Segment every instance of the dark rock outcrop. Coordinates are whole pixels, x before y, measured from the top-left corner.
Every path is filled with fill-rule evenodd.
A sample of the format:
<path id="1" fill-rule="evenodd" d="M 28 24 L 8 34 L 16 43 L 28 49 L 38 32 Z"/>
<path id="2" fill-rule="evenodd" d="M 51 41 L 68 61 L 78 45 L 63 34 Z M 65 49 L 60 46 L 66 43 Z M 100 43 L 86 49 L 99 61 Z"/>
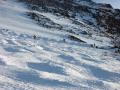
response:
<path id="1" fill-rule="evenodd" d="M 88 24 L 98 28 L 100 29 L 101 27 L 107 30 L 107 32 L 114 34 L 116 33 L 120 33 L 120 10 L 116 9 L 113 9 L 111 5 L 109 4 L 97 4 L 93 2 L 90 0 L 79 0 L 79 3 L 78 0 L 20 0 L 18 1 L 23 1 L 29 3 L 29 5 L 30 5 L 32 9 L 36 9 L 39 10 L 40 8 L 41 7 L 44 11 L 49 12 L 58 13 L 65 16 L 66 17 L 70 18 L 74 18 L 78 19 L 81 18 L 82 20 L 83 21 Z"/>

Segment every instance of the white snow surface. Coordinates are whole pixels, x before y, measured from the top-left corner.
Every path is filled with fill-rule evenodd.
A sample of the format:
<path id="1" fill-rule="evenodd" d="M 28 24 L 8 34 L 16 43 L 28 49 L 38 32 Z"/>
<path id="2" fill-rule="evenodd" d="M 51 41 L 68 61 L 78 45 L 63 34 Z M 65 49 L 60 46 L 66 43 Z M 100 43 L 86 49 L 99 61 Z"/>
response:
<path id="1" fill-rule="evenodd" d="M 110 39 L 106 37 L 100 36 L 96 34 L 92 35 L 92 37 L 80 34 L 79 37 L 87 43 L 81 43 L 69 40 L 66 37 L 67 33 L 62 32 L 55 30 L 48 29 L 37 25 L 35 21 L 31 20 L 30 18 L 26 16 L 26 12 L 30 12 L 25 6 L 25 5 L 21 3 L 14 0 L 0 0 L 0 90 L 120 90 L 120 59 L 119 54 L 115 53 L 114 54 L 114 50 L 107 48 L 112 46 L 110 43 Z M 52 20 L 57 23 L 57 20 L 60 25 L 77 26 L 78 25 L 73 25 L 70 20 L 66 19 L 67 18 L 61 19 L 53 15 L 41 12 L 41 15 L 44 15 Z M 103 48 L 96 48 L 89 46 L 95 43 L 99 47 Z M 34 41 L 32 37 L 34 34 L 38 36 Z M 66 38 L 66 42 L 63 42 L 63 38 Z"/>
<path id="2" fill-rule="evenodd" d="M 93 0 L 94 2 L 101 3 L 111 4 L 113 7 L 113 8 L 120 9 L 120 0 Z"/>

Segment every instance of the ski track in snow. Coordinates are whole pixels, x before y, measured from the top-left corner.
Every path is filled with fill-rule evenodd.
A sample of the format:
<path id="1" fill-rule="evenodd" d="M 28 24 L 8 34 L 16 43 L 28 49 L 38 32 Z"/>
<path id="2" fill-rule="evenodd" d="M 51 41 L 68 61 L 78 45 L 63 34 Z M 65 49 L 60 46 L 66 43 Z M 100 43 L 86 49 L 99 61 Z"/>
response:
<path id="1" fill-rule="evenodd" d="M 86 44 L 79 43 L 66 39 L 68 41 L 64 42 L 62 41 L 66 34 L 60 33 L 57 31 L 51 31 L 48 29 L 39 26 L 33 21 L 26 16 L 25 17 L 25 12 L 29 12 L 23 4 L 19 3 L 14 0 L 4 0 L 0 2 L 0 90 L 69 90 L 119 90 L 120 86 L 120 60 L 119 55 L 114 53 L 112 49 L 102 49 L 90 47 L 90 45 L 95 43 L 99 46 L 106 47 L 112 46 L 109 39 L 105 37 L 101 37 L 93 34 L 93 37 L 87 37 L 81 34 L 81 39 L 86 41 L 88 43 Z M 50 14 L 40 13 L 44 15 L 57 23 L 57 17 Z M 63 25 L 67 23 L 72 26 L 75 26 L 67 19 L 61 19 L 64 21 L 59 21 L 58 23 Z M 33 40 L 32 35 L 34 34 L 38 35 L 37 40 Z"/>

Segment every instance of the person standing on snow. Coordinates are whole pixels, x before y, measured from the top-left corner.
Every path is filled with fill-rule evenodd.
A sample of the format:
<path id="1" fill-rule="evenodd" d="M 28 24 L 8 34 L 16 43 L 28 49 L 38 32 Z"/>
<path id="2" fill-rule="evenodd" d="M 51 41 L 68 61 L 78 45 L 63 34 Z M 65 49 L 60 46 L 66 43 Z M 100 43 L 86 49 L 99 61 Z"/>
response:
<path id="1" fill-rule="evenodd" d="M 33 37 L 33 38 L 35 41 L 37 37 L 36 36 L 35 34 Z"/>

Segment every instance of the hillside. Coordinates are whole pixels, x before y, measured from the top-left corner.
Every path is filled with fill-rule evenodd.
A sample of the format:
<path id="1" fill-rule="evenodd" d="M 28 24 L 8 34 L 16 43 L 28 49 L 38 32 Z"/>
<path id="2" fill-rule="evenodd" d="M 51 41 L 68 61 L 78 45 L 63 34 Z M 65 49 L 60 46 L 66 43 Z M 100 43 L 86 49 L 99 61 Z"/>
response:
<path id="1" fill-rule="evenodd" d="M 119 90 L 120 86 L 120 53 L 115 53 L 116 49 L 112 43 L 110 37 L 106 36 L 106 34 L 101 32 L 107 30 L 104 28 L 101 29 L 102 31 L 99 30 L 98 26 L 92 25 L 88 23 L 84 19 L 77 16 L 76 17 L 72 17 L 64 12 L 65 10 L 63 8 L 57 9 L 59 8 L 52 7 L 48 3 L 47 7 L 41 8 L 40 9 L 40 5 L 36 5 L 36 2 L 21 2 L 22 0 L 16 1 L 18 0 L 1 0 L 0 3 L 0 90 Z M 55 12 L 56 10 L 61 11 L 56 13 Z M 86 17 L 90 15 L 85 13 Z M 36 38 L 32 37 L 36 34 Z M 59 13 L 63 11 L 62 15 Z M 48 6 L 51 9 L 47 9 Z M 86 11 L 83 11 L 82 15 Z M 91 0 L 86 0 L 87 2 Z M 80 4 L 84 2 L 80 2 Z M 111 35 L 111 31 L 109 34 Z M 86 7 L 89 8 L 91 7 Z M 118 28 L 120 27 L 115 27 Z"/>

